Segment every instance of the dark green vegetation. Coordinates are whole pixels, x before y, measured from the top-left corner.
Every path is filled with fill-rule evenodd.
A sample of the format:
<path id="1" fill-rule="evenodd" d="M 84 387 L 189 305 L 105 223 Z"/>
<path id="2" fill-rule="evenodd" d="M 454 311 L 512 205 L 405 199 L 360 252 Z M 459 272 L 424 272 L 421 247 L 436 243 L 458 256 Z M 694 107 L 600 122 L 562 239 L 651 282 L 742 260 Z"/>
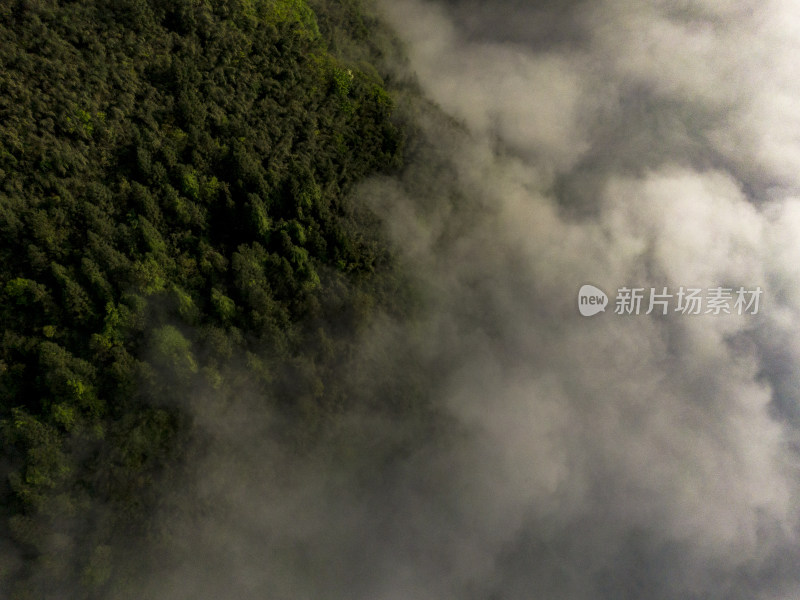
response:
<path id="1" fill-rule="evenodd" d="M 337 415 L 352 409 L 353 401 L 335 375 L 375 311 L 401 311 L 397 279 L 374 217 L 347 201 L 352 185 L 371 173 L 399 167 L 402 136 L 392 117 L 392 102 L 377 71 L 363 61 L 373 53 L 367 20 L 352 1 L 311 7 L 302 0 L 0 0 L 0 306 L 3 333 L 0 354 L 1 512 L 0 595 L 13 598 L 102 597 L 122 579 L 114 539 L 152 543 L 147 517 L 159 502 L 158 482 L 178 475 L 194 436 L 190 403 L 220 401 L 239 390 L 260 398 L 281 416 L 274 434 L 302 454 Z"/>

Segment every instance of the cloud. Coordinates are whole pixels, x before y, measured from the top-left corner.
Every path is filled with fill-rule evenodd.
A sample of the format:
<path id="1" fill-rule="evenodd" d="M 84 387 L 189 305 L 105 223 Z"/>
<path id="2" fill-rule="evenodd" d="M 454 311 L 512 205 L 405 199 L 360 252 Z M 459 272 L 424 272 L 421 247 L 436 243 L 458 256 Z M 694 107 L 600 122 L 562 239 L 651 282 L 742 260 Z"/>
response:
<path id="1" fill-rule="evenodd" d="M 473 586 L 501 597 L 528 597 L 536 585 L 560 597 L 724 597 L 781 594 L 787 576 L 773 573 L 787 547 L 796 547 L 798 498 L 794 408 L 798 399 L 789 384 L 798 355 L 790 343 L 798 331 L 795 270 L 790 264 L 799 244 L 791 235 L 798 178 L 793 165 L 796 142 L 796 79 L 790 75 L 796 9 L 785 3 L 722 6 L 693 2 L 647 5 L 623 2 L 573 3 L 566 10 L 519 8 L 519 3 L 435 3 L 412 0 L 382 5 L 386 14 L 407 42 L 412 65 L 428 96 L 464 124 L 464 130 L 430 135 L 452 162 L 451 195 L 462 200 L 432 225 L 427 205 L 438 201 L 439 191 L 426 195 L 418 181 L 408 185 L 415 193 L 378 204 L 401 248 L 412 238 L 413 258 L 437 289 L 432 322 L 434 353 L 459 356 L 442 399 L 469 433 L 449 458 L 459 495 L 454 513 L 465 515 L 450 553 L 466 562 L 459 591 Z M 763 304 L 758 315 L 599 316 L 590 322 L 576 315 L 573 297 L 581 284 L 591 281 L 610 291 L 622 286 L 763 288 Z M 525 17 L 537 13 L 557 24 L 554 39 L 537 23 L 525 37 Z M 537 568 L 532 545 L 552 554 L 548 569 Z"/>

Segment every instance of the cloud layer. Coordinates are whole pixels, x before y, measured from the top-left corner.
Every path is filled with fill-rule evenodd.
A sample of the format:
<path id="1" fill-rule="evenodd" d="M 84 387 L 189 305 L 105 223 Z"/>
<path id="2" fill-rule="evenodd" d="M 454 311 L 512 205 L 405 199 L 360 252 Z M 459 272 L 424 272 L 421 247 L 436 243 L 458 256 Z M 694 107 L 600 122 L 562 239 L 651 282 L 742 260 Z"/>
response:
<path id="1" fill-rule="evenodd" d="M 442 185 L 431 181 L 427 199 L 418 180 L 390 198 L 373 189 L 400 248 L 412 248 L 414 264 L 424 265 L 439 308 L 432 318 L 437 352 L 460 356 L 443 399 L 469 433 L 451 457 L 455 513 L 465 516 L 445 554 L 458 565 L 451 596 L 474 588 L 477 597 L 662 598 L 790 597 L 796 595 L 797 531 L 796 385 L 798 313 L 797 243 L 798 135 L 797 9 L 788 3 L 563 3 L 431 3 L 413 0 L 383 5 L 387 16 L 407 42 L 412 67 L 428 97 L 464 124 L 464 131 L 430 132 L 453 167 L 446 177 L 459 204 L 431 215 Z M 612 293 L 619 287 L 761 287 L 764 291 L 759 315 L 600 315 L 587 321 L 575 309 L 577 288 L 590 281 Z"/>

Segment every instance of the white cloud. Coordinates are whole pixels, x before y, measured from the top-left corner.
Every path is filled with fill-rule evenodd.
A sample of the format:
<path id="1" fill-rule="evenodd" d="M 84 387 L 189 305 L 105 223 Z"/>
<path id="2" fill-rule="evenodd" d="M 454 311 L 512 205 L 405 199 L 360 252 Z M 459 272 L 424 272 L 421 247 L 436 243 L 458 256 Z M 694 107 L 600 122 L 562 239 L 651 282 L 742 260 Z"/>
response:
<path id="1" fill-rule="evenodd" d="M 438 311 L 430 319 L 457 323 L 430 343 L 445 356 L 456 348 L 461 366 L 452 376 L 446 403 L 470 433 L 452 460 L 463 504 L 474 511 L 458 533 L 485 548 L 483 557 L 472 556 L 478 573 L 495 573 L 487 588 L 510 591 L 525 574 L 498 565 L 521 536 L 547 536 L 568 570 L 587 558 L 569 549 L 579 524 L 600 572 L 584 571 L 583 597 L 596 597 L 597 578 L 627 572 L 631 536 L 643 535 L 652 550 L 636 576 L 661 586 L 655 597 L 726 596 L 720 577 L 731 583 L 743 572 L 754 574 L 747 584 L 752 595 L 786 582 L 770 579 L 768 563 L 796 539 L 798 492 L 793 424 L 780 418 L 773 403 L 780 381 L 768 375 L 770 354 L 789 364 L 800 356 L 796 347 L 779 346 L 761 332 L 773 330 L 797 339 L 796 201 L 783 193 L 800 183 L 794 164 L 799 126 L 793 106 L 800 98 L 793 72 L 795 7 L 785 3 L 737 4 L 601 2 L 576 6 L 572 23 L 582 44 L 568 47 L 525 42 L 516 21 L 513 42 L 450 9 L 414 0 L 384 5 L 392 21 L 409 42 L 413 65 L 427 94 L 464 123 L 469 134 L 436 137 L 460 175 L 451 185 L 468 199 L 428 235 L 422 254 L 428 279 L 437 282 Z M 623 285 L 763 288 L 760 315 L 639 317 L 603 315 L 588 321 L 576 315 L 573 295 L 585 281 L 613 290 Z M 575 219 L 556 182 L 584 181 L 591 209 Z M 384 212 L 394 228 L 414 231 L 414 212 Z M 654 548 L 679 548 L 692 565 Z M 619 588 L 603 597 L 621 597 L 630 578 L 620 575 Z M 557 587 L 553 572 L 537 575 Z M 471 23 L 474 31 L 458 31 L 456 23 Z"/>

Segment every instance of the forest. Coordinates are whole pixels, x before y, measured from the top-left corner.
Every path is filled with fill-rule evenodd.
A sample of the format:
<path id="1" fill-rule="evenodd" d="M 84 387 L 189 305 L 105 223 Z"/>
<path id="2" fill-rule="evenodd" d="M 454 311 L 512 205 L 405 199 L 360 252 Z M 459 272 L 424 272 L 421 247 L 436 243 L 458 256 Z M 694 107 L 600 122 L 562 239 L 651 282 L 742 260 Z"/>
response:
<path id="1" fill-rule="evenodd" d="M 255 396 L 274 416 L 267 433 L 297 456 L 312 451 L 336 421 L 362 403 L 335 376 L 376 313 L 401 314 L 412 309 L 414 296 L 384 240 L 379 219 L 350 198 L 354 186 L 372 174 L 395 172 L 402 167 L 406 127 L 396 113 L 390 75 L 381 66 L 388 38 L 376 41 L 377 26 L 358 1 L 252 0 L 1 0 L 0 13 L 0 311 L 3 332 L 0 353 L 0 596 L 13 599 L 86 598 L 125 597 L 125 582 L 140 576 L 126 554 L 145 546 L 170 546 L 170 534 L 155 527 L 149 517 L 162 502 L 166 482 L 176 480 L 205 442 L 190 408 L 200 402 L 225 404 L 239 393 Z M 378 410 L 399 410 L 389 401 Z"/>

